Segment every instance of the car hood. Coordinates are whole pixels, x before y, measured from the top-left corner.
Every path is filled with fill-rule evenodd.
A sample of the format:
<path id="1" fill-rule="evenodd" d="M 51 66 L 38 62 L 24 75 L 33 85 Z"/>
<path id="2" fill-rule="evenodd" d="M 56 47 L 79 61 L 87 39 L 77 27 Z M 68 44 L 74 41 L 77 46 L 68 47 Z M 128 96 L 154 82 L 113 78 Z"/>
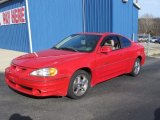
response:
<path id="1" fill-rule="evenodd" d="M 53 66 L 57 64 L 62 64 L 60 63 L 72 60 L 79 59 L 83 56 L 89 53 L 74 52 L 61 50 L 48 49 L 50 50 L 41 51 L 41 52 L 27 54 L 16 58 L 11 62 L 16 65 L 25 67 L 30 68 L 40 68 L 49 67 Z"/>

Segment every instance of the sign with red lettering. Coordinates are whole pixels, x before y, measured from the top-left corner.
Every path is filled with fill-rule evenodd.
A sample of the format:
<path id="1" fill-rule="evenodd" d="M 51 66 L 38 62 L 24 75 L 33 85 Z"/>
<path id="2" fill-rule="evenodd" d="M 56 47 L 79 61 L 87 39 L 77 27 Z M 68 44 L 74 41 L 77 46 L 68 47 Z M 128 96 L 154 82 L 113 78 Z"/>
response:
<path id="1" fill-rule="evenodd" d="M 17 8 L 1 12 L 0 13 L 0 26 L 6 25 L 19 24 L 26 23 L 25 12 L 25 7 L 23 6 L 18 8 Z"/>

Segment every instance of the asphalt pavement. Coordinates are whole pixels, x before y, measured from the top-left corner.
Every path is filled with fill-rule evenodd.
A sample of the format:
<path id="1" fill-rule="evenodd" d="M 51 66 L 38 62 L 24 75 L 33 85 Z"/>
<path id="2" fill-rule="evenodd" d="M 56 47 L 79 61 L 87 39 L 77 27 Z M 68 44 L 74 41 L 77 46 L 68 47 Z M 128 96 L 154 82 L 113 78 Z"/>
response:
<path id="1" fill-rule="evenodd" d="M 88 95 L 83 98 L 79 100 L 73 100 L 66 97 L 50 97 L 41 99 L 32 97 L 22 94 L 18 93 L 11 89 L 5 84 L 4 79 L 4 74 L 2 71 L 0 74 L 0 120 L 160 120 L 160 59 L 156 58 L 147 58 L 146 64 L 142 69 L 141 74 L 136 78 L 126 75 L 120 76 L 109 81 L 107 81 L 97 85 L 89 91 Z"/>

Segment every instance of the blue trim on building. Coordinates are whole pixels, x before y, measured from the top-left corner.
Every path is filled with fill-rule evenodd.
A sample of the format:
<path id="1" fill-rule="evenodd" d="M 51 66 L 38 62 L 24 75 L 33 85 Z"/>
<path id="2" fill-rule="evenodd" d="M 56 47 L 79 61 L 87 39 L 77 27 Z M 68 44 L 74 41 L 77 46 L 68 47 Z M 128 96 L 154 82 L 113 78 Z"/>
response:
<path id="1" fill-rule="evenodd" d="M 134 37 L 134 41 L 138 41 L 138 13 L 137 9 L 139 9 L 135 6 L 133 6 L 133 17 L 132 15 L 133 19 L 133 24 L 132 22 L 133 27 L 133 31 L 135 36 Z"/>
<path id="2" fill-rule="evenodd" d="M 137 39 L 138 27 L 138 9 L 134 6 L 133 1 L 134 0 L 130 0 L 126 3 L 122 3 L 121 1 L 113 0 L 112 0 L 113 2 L 113 7 L 112 5 L 113 10 L 112 27 L 112 32 L 115 32 L 126 36 L 131 39 L 133 38 L 133 34 L 135 34 L 135 40 Z"/>
<path id="3" fill-rule="evenodd" d="M 120 0 L 61 0 L 28 0 L 29 4 L 30 18 L 32 38 L 33 51 L 37 51 L 50 48 L 62 39 L 70 34 L 81 32 L 85 30 L 87 32 L 113 32 L 121 34 L 126 36 L 132 39 L 134 33 L 135 37 L 134 37 L 137 41 L 138 25 L 138 8 L 133 4 L 133 0 L 129 0 L 128 2 L 124 3 Z M 20 51 L 28 52 L 30 51 L 29 42 L 29 37 L 27 23 L 22 24 L 3 26 L 0 27 L 0 48 L 9 49 Z M 0 5 L 0 11 L 4 11 L 22 6 L 25 6 L 25 0 L 13 0 Z M 26 17 L 27 20 L 27 14 Z"/>
<path id="4" fill-rule="evenodd" d="M 22 24 L 11 25 L 1 26 L 0 29 L 0 48 L 7 49 L 15 50 L 18 51 L 29 52 L 29 47 L 28 34 L 27 23 Z M 23 6 L 25 6 L 25 1 L 23 0 L 12 0 L 12 1 L 1 4 L 0 5 L 0 12 L 1 12 L 15 8 Z"/>
<path id="5" fill-rule="evenodd" d="M 85 0 L 85 7 L 86 23 L 86 31 L 89 32 L 111 32 L 112 30 L 112 6 L 111 8 L 112 4 L 112 0 Z"/>
<path id="6" fill-rule="evenodd" d="M 33 50 L 34 51 L 38 51 L 44 49 L 50 48 L 55 44 L 65 37 L 71 34 L 79 32 L 82 32 L 83 30 L 82 5 L 82 0 L 46 0 L 37 0 L 39 1 L 33 0 L 29 0 L 30 18 L 32 34 Z"/>

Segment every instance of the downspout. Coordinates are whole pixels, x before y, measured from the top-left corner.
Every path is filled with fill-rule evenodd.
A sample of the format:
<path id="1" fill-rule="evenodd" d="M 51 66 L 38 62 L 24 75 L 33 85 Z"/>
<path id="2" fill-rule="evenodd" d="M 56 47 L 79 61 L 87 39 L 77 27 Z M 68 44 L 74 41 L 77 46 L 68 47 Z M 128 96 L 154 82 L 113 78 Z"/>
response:
<path id="1" fill-rule="evenodd" d="M 26 9 L 27 13 L 26 11 L 27 15 L 27 23 L 28 27 L 29 41 L 30 53 L 34 52 L 33 51 L 32 39 L 32 35 L 30 22 L 30 18 L 29 9 L 28 0 L 26 0 Z"/>
<path id="2" fill-rule="evenodd" d="M 83 6 L 82 8 L 83 10 L 83 14 L 82 12 L 83 16 L 83 32 L 86 32 L 86 21 L 85 8 L 85 0 L 82 0 L 83 4 L 82 2 Z"/>
<path id="3" fill-rule="evenodd" d="M 110 9 L 109 7 L 110 11 L 110 19 L 111 17 L 109 24 L 110 24 L 109 28 L 109 32 L 113 32 L 113 11 L 114 13 L 113 9 L 114 11 L 113 0 L 108 1 L 110 2 Z"/>
<path id="4" fill-rule="evenodd" d="M 135 39 L 134 41 L 135 37 L 134 30 L 134 24 L 133 26 L 134 19 L 133 21 L 134 17 L 134 13 L 133 8 L 134 6 L 132 2 L 132 40 L 134 43 Z"/>
<path id="5" fill-rule="evenodd" d="M 132 39 L 134 43 L 135 41 L 135 35 L 136 34 L 132 33 Z"/>

